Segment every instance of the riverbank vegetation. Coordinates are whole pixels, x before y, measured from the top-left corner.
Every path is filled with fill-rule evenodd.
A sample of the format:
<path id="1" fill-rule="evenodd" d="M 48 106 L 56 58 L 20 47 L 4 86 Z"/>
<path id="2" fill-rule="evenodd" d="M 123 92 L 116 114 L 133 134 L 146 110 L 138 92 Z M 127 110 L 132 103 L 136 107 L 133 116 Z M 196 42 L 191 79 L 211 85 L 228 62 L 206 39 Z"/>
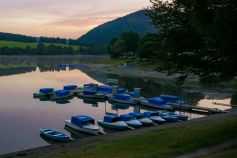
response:
<path id="1" fill-rule="evenodd" d="M 156 69 L 159 71 L 165 71 L 169 74 L 177 73 L 181 74 L 181 79 L 186 79 L 190 74 L 199 75 L 202 82 L 208 82 L 229 81 L 237 75 L 237 66 L 235 60 L 237 58 L 236 53 L 237 47 L 236 43 L 237 39 L 235 35 L 237 24 L 235 18 L 237 15 L 236 4 L 233 0 L 219 1 L 180 1 L 176 0 L 172 1 L 151 0 L 152 6 L 148 9 L 147 14 L 150 18 L 153 24 L 157 29 L 157 33 L 148 34 L 138 40 L 134 40 L 134 46 L 137 49 L 129 50 L 126 45 L 128 39 L 124 38 L 124 34 L 132 34 L 131 32 L 127 32 L 118 37 L 113 39 L 108 46 L 108 50 L 111 55 L 111 57 L 116 58 L 123 56 L 132 56 L 135 58 L 140 58 L 140 61 L 146 60 L 160 63 Z"/>

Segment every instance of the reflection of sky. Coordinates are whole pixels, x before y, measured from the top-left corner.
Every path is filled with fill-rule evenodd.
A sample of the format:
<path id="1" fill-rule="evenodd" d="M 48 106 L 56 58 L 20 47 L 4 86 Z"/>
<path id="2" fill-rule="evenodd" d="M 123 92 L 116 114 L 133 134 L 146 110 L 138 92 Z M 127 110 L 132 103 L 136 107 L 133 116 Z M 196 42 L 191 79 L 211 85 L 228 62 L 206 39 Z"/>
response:
<path id="1" fill-rule="evenodd" d="M 6 1 L 0 1 L 0 16 L 1 20 L 0 27 L 0 32 L 8 32 L 24 34 L 38 36 L 56 36 L 65 37 L 76 38 L 87 32 L 89 30 L 103 23 L 125 15 L 132 12 L 139 10 L 148 6 L 149 4 L 149 0 L 123 0 L 119 1 L 105 0 L 50 0 L 8 0 Z"/>

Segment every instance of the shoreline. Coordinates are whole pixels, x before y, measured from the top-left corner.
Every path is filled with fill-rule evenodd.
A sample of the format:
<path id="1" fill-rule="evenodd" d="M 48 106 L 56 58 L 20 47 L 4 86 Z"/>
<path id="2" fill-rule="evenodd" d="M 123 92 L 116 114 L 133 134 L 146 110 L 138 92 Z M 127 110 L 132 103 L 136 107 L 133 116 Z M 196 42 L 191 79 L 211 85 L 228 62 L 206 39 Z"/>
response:
<path id="1" fill-rule="evenodd" d="M 159 130 L 167 129 L 175 127 L 182 127 L 184 128 L 191 125 L 195 124 L 209 121 L 213 121 L 217 119 L 221 119 L 232 116 L 237 115 L 237 109 L 233 108 L 232 110 L 227 113 L 217 114 L 213 115 L 209 115 L 205 117 L 190 120 L 183 122 L 169 123 L 162 125 L 147 127 L 142 128 L 134 130 L 119 131 L 114 133 L 111 133 L 104 135 L 87 137 L 79 140 L 75 140 L 71 142 L 67 143 L 63 143 L 50 145 L 41 147 L 34 148 L 16 152 L 0 155 L 0 157 L 7 158 L 22 157 L 26 158 L 37 157 L 45 158 L 55 154 L 62 154 L 74 151 L 76 149 L 81 149 L 84 147 L 88 147 L 86 146 L 91 145 L 108 141 L 111 141 L 116 140 L 138 134 L 146 134 L 146 132 L 149 132 Z"/>

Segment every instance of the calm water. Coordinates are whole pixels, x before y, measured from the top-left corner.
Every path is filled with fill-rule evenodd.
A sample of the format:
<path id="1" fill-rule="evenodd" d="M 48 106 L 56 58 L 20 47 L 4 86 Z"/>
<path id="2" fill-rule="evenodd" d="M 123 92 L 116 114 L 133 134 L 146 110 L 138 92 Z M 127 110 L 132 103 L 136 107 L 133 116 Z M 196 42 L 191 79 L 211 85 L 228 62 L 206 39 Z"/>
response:
<path id="1" fill-rule="evenodd" d="M 68 68 L 60 70 L 55 64 L 68 63 L 80 63 L 82 59 L 69 59 L 65 60 L 61 59 L 53 60 L 50 58 L 49 60 L 43 59 L 25 60 L 21 59 L 15 60 L 10 59 L 7 61 L 0 58 L 0 128 L 0 154 L 8 153 L 31 148 L 48 145 L 47 141 L 46 141 L 39 136 L 39 128 L 45 127 L 58 129 L 72 135 L 72 138 L 79 139 L 88 135 L 77 133 L 77 132 L 64 129 L 64 120 L 69 119 L 72 115 L 83 114 L 92 116 L 97 120 L 102 118 L 106 113 L 121 114 L 127 113 L 131 111 L 143 111 L 145 110 L 132 107 L 112 105 L 107 102 L 98 102 L 91 100 L 83 100 L 75 97 L 67 102 L 63 103 L 59 103 L 48 101 L 42 101 L 32 98 L 33 92 L 34 92 L 43 87 L 53 87 L 60 90 L 65 85 L 72 84 L 76 84 L 81 86 L 85 83 L 94 83 L 103 84 L 104 79 L 111 76 L 105 74 L 97 78 L 96 74 L 88 72 L 87 74 L 77 68 L 71 69 Z M 216 102 L 230 104 L 230 95 L 220 95 L 216 98 L 212 99 L 215 92 L 203 93 L 198 89 L 183 87 L 177 87 L 171 83 L 167 83 L 160 81 L 152 81 L 140 79 L 124 78 L 111 75 L 114 77 L 118 78 L 121 86 L 127 87 L 131 89 L 134 87 L 140 87 L 143 89 L 142 94 L 145 96 L 154 96 L 163 93 L 178 95 L 188 100 L 189 104 L 196 104 L 223 109 L 230 108 L 225 106 L 217 106 L 211 103 Z M 204 117 L 201 115 L 193 114 L 189 113 L 190 118 Z"/>

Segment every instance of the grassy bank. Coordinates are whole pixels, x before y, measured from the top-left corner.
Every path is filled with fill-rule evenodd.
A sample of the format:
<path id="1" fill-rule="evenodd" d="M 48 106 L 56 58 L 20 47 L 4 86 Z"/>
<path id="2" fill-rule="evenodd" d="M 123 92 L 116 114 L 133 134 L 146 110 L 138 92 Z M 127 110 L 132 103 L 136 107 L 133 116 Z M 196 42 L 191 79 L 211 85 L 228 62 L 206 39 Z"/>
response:
<path id="1" fill-rule="evenodd" d="M 156 130 L 149 132 L 134 135 L 120 139 L 111 141 L 106 141 L 102 143 L 98 143 L 81 148 L 76 148 L 65 154 L 56 154 L 52 157 L 65 158 L 73 158 L 77 157 L 90 158 L 95 158 L 99 157 L 108 158 L 112 157 L 115 158 L 119 158 L 124 157 L 129 158 L 136 157 L 147 158 L 158 157 L 165 158 L 174 157 L 185 153 L 194 151 L 199 148 L 208 147 L 237 137 L 236 133 L 237 131 L 237 115 L 230 116 L 224 117 L 220 119 L 212 119 L 204 121 L 199 122 L 192 125 L 169 128 Z"/>
<path id="2" fill-rule="evenodd" d="M 7 47 L 6 46 L 10 48 L 16 47 L 20 48 L 24 48 L 28 47 L 32 48 L 36 48 L 38 44 L 36 43 L 28 43 L 22 42 L 8 41 L 4 41 L 0 40 L 0 47 L 5 47 L 3 46 Z M 66 47 L 72 47 L 74 51 L 79 50 L 80 47 L 79 46 L 75 46 L 63 44 L 46 43 L 45 43 L 43 43 L 47 46 L 53 44 L 57 46 Z"/>

